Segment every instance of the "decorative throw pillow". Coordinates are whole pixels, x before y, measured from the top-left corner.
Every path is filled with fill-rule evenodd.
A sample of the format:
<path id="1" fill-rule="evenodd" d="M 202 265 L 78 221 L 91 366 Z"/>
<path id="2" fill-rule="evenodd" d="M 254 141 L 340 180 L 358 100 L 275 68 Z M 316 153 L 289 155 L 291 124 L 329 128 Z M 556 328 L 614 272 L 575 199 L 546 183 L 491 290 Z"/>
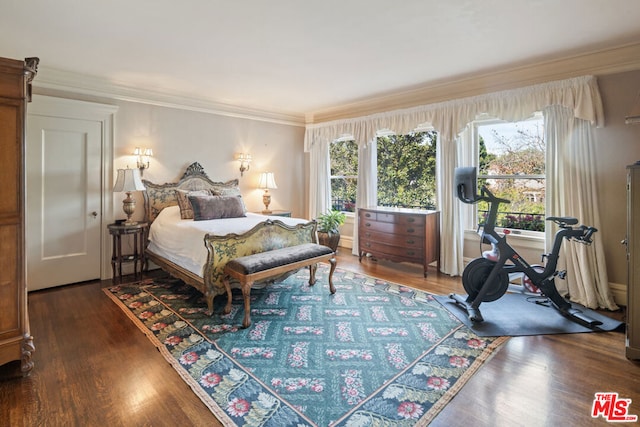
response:
<path id="1" fill-rule="evenodd" d="M 218 187 L 212 189 L 212 194 L 216 196 L 227 196 L 231 197 L 231 196 L 239 198 L 241 202 L 243 209 L 244 213 L 248 212 L 246 208 L 239 189 L 236 185 L 231 187 Z"/>
<path id="2" fill-rule="evenodd" d="M 213 195 L 223 195 L 219 194 L 226 190 L 231 190 L 235 189 L 239 191 L 239 179 L 234 179 L 224 182 L 213 182 L 210 189 Z"/>
<path id="3" fill-rule="evenodd" d="M 241 198 L 234 196 L 188 196 L 192 206 L 195 221 L 216 219 L 229 218 L 246 217 L 244 207 Z"/>
<path id="4" fill-rule="evenodd" d="M 194 215 L 191 203 L 189 200 L 189 196 L 210 196 L 211 192 L 208 190 L 197 190 L 191 191 L 176 189 L 175 194 L 177 199 L 178 205 L 180 209 L 181 219 L 193 219 Z"/>

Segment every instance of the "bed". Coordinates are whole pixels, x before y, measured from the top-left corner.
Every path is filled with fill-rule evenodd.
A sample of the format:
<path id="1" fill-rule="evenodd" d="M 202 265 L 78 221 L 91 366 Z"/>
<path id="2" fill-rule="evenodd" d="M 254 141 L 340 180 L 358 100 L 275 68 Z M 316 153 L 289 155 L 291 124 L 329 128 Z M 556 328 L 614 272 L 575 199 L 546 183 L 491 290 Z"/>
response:
<path id="1" fill-rule="evenodd" d="M 158 184 L 145 180 L 144 200 L 146 220 L 150 225 L 146 254 L 148 259 L 173 276 L 198 289 L 206 298 L 209 314 L 213 314 L 213 298 L 226 292 L 223 280 L 223 270 L 229 260 L 243 256 L 310 242 L 317 243 L 316 223 L 305 219 L 267 216 L 246 212 L 238 186 L 238 179 L 217 183 L 210 179 L 197 161 L 189 166 L 180 180 L 175 183 Z M 214 200 L 222 208 L 208 209 L 208 204 Z M 231 286 L 240 286 L 236 282 Z"/>

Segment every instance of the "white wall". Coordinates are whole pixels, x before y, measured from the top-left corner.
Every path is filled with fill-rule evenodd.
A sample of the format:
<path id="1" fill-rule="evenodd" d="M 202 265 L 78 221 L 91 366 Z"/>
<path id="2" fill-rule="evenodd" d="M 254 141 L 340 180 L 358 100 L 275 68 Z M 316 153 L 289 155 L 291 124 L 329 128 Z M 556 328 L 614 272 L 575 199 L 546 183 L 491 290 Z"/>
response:
<path id="1" fill-rule="evenodd" d="M 291 210 L 295 216 L 305 216 L 306 210 L 304 179 L 303 139 L 305 130 L 301 127 L 272 123 L 128 102 L 116 102 L 120 107 L 116 117 L 114 168 L 135 167 L 135 157 L 131 155 L 136 146 L 152 148 L 154 155 L 149 169 L 145 170 L 143 177 L 155 183 L 175 182 L 179 180 L 188 165 L 196 161 L 200 163 L 210 178 L 215 181 L 225 181 L 236 178 L 240 179 L 240 187 L 248 209 L 252 211 L 263 210 L 262 190 L 257 189 L 259 171 L 274 171 L 278 189 L 272 190 L 271 209 Z M 234 156 L 242 151 L 251 154 L 253 159 L 249 169 L 241 178 L 238 163 Z"/>
<path id="2" fill-rule="evenodd" d="M 599 77 L 598 81 L 605 113 L 605 126 L 596 130 L 597 147 L 596 152 L 596 176 L 600 200 L 601 229 L 598 234 L 603 239 L 609 279 L 614 288 L 626 287 L 627 279 L 627 270 L 626 249 L 621 243 L 626 233 L 626 166 L 640 160 L 640 125 L 626 125 L 624 121 L 640 92 L 640 71 L 622 73 Z"/>

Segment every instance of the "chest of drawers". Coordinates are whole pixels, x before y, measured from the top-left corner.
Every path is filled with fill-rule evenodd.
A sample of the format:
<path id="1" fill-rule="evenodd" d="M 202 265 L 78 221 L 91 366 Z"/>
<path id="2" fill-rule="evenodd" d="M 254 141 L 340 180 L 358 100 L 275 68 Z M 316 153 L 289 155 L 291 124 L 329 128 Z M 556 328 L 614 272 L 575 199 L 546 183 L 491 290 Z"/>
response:
<path id="1" fill-rule="evenodd" d="M 427 274 L 427 268 L 430 263 L 436 262 L 439 271 L 440 226 L 439 221 L 439 211 L 432 211 L 395 208 L 376 207 L 372 208 L 362 208 L 358 210 L 358 247 L 359 259 L 368 254 L 375 258 L 384 259 L 396 262 L 408 262 L 422 264 L 425 278 Z"/>

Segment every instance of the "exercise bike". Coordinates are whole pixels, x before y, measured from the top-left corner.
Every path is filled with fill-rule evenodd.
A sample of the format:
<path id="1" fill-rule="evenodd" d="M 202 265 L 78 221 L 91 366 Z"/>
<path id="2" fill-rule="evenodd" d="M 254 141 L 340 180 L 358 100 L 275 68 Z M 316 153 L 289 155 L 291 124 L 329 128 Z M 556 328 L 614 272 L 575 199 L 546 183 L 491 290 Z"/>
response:
<path id="1" fill-rule="evenodd" d="M 596 228 L 583 225 L 574 227 L 579 221 L 574 217 L 547 217 L 546 220 L 554 222 L 559 228 L 555 235 L 553 247 L 551 253 L 542 256 L 546 261 L 546 266 L 530 265 L 508 243 L 506 239 L 511 230 L 505 229 L 502 236 L 494 229 L 500 204 L 511 201 L 496 197 L 485 185 L 477 195 L 476 167 L 464 167 L 455 169 L 455 187 L 456 195 L 463 203 L 472 204 L 482 201 L 488 202 L 489 210 L 485 223 L 480 225 L 478 230 L 482 242 L 491 244 L 493 251 L 486 251 L 483 256 L 473 260 L 465 267 L 462 277 L 463 286 L 468 295 L 466 299 L 456 294 L 450 294 L 450 298 L 466 311 L 471 322 L 480 322 L 484 321 L 479 307 L 482 302 L 492 302 L 503 296 L 509 287 L 509 274 L 514 273 L 523 273 L 540 292 L 551 301 L 552 305 L 564 316 L 573 321 L 593 329 L 603 323 L 593 319 L 574 307 L 560 295 L 555 285 L 555 278 L 565 279 L 566 271 L 556 271 L 561 246 L 564 239 L 585 244 L 591 244 L 593 233 L 597 232 Z M 494 258 L 488 255 L 495 254 Z"/>

